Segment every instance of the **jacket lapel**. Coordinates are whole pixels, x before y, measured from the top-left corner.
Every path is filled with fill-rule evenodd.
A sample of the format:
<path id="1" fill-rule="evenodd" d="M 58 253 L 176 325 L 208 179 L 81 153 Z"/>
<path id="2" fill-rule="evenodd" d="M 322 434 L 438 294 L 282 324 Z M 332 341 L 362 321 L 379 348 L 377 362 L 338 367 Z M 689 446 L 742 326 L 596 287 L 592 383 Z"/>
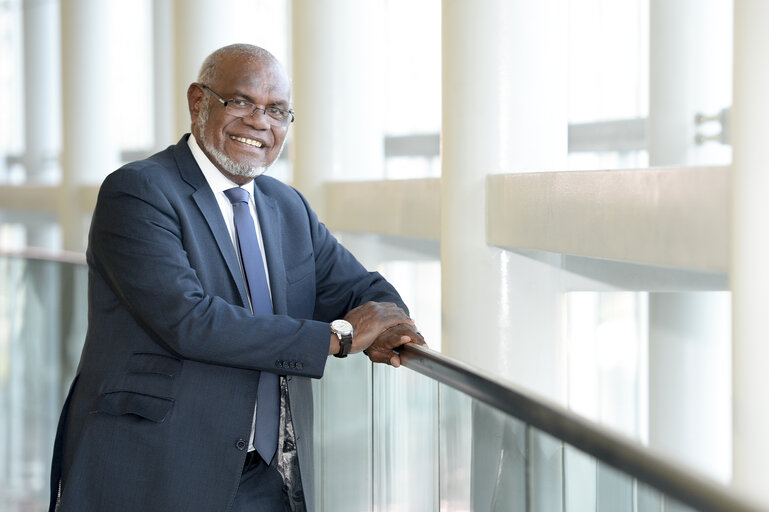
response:
<path id="1" fill-rule="evenodd" d="M 274 199 L 264 194 L 258 187 L 258 177 L 255 181 L 254 198 L 267 261 L 274 314 L 287 314 L 286 281 L 285 266 L 282 251 L 282 232 L 277 205 Z"/>
<path id="2" fill-rule="evenodd" d="M 225 261 L 233 281 L 236 285 L 243 306 L 249 305 L 249 301 L 244 280 L 236 253 L 217 201 L 204 176 L 187 145 L 187 135 L 177 145 L 174 152 L 182 178 L 190 184 L 195 190 L 192 195 L 193 200 L 202 214 L 215 241 L 218 249 Z"/>

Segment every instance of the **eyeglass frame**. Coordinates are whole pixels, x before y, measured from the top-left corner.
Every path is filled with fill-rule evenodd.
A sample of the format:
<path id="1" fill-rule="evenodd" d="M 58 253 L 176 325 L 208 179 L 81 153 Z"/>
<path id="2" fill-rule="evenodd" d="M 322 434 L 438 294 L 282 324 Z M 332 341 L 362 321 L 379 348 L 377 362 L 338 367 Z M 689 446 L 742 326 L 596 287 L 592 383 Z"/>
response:
<path id="1" fill-rule="evenodd" d="M 295 114 L 293 109 L 283 109 L 276 107 L 261 107 L 249 101 L 233 98 L 226 100 L 220 95 L 205 84 L 197 83 L 201 88 L 209 92 L 225 107 L 225 111 L 231 115 L 241 118 L 252 117 L 257 111 L 261 111 L 268 119 L 276 122 L 280 124 L 269 123 L 275 126 L 287 126 L 295 121 Z M 250 111 L 251 112 L 241 116 L 227 108 L 229 103 L 234 101 L 238 101 L 251 106 L 254 108 Z M 287 120 L 282 121 L 266 113 L 268 109 L 276 110 L 291 115 L 285 119 Z M 241 111 L 248 112 L 245 108 Z"/>

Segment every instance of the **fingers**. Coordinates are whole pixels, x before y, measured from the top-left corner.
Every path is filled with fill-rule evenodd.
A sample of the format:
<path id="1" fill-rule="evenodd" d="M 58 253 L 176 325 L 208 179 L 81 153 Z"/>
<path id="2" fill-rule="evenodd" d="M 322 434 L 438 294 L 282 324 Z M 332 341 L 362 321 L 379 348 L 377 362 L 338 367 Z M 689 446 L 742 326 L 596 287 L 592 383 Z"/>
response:
<path id="1" fill-rule="evenodd" d="M 399 367 L 401 363 L 400 356 L 391 349 L 389 349 L 372 345 L 365 352 L 371 361 L 375 363 L 379 363 L 388 364 L 394 367 Z M 397 346 L 402 346 L 403 344 L 408 343 L 409 338 L 404 336 L 401 343 Z"/>
<path id="2" fill-rule="evenodd" d="M 409 343 L 414 343 L 420 345 L 426 345 L 424 338 L 413 325 L 401 324 L 392 327 L 381 333 L 365 351 L 371 361 L 377 363 L 389 364 L 394 367 L 399 367 L 401 363 L 400 356 L 392 350 Z"/>
<path id="3" fill-rule="evenodd" d="M 416 330 L 415 326 L 407 324 L 400 324 L 389 328 L 377 336 L 373 342 L 371 348 L 388 349 L 398 348 L 406 343 L 413 342 L 422 345 L 426 344 L 424 339 L 421 334 Z"/>
<path id="4" fill-rule="evenodd" d="M 386 303 L 368 302 L 348 312 L 345 317 L 354 327 L 353 347 L 351 353 L 359 352 L 369 347 L 380 334 L 392 327 L 403 324 L 413 326 L 413 322 L 400 307 L 393 303 Z"/>
<path id="5" fill-rule="evenodd" d="M 399 306 L 393 303 L 368 302 L 350 311 L 344 318 L 354 325 L 355 330 L 373 329 L 374 325 L 381 327 L 380 332 L 395 325 L 403 323 L 414 325 L 414 323 Z"/>
<path id="6" fill-rule="evenodd" d="M 371 361 L 398 367 L 401 363 L 400 356 L 393 350 L 408 343 L 414 343 L 420 345 L 426 345 L 424 338 L 418 331 L 414 322 L 400 307 L 393 303 L 367 302 L 349 312 L 344 318 L 353 325 L 354 331 L 352 353 L 364 351 Z"/>

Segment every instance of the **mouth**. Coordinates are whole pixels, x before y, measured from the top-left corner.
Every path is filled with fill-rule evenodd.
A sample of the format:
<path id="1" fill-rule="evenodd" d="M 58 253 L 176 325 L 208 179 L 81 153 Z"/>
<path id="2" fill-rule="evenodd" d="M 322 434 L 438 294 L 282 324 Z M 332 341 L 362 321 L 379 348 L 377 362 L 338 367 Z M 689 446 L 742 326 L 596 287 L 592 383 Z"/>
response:
<path id="1" fill-rule="evenodd" d="M 264 143 L 261 141 L 244 137 L 236 136 L 229 136 L 233 140 L 245 144 L 252 147 L 259 148 L 264 147 Z"/>

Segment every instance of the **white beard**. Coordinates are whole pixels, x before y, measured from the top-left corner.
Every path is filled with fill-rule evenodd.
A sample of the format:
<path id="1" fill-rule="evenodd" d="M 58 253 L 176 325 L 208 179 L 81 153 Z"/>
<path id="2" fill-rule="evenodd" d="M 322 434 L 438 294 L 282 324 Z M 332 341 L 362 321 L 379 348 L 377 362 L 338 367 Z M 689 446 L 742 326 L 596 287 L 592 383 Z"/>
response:
<path id="1" fill-rule="evenodd" d="M 211 140 L 205 136 L 205 132 L 208 120 L 210 103 L 206 102 L 199 115 L 198 122 L 198 134 L 195 136 L 206 151 L 222 169 L 233 175 L 245 177 L 253 179 L 266 172 L 269 166 L 253 166 L 248 164 L 236 162 L 220 151 L 214 148 Z"/>

